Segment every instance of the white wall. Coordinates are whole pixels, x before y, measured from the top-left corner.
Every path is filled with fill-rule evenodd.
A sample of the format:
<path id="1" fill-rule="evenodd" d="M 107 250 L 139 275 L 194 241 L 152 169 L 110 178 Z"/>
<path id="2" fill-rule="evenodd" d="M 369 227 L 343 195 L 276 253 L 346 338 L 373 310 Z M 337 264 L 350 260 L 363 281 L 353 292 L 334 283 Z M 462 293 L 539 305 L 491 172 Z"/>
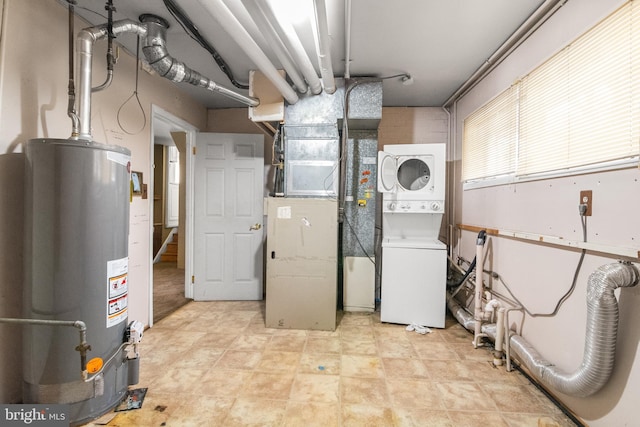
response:
<path id="1" fill-rule="evenodd" d="M 578 214 L 579 191 L 593 190 L 593 216 L 588 218 L 588 242 L 640 249 L 640 223 L 637 216 L 640 206 L 640 169 L 636 168 L 463 191 L 460 182 L 460 160 L 463 119 L 475 110 L 623 4 L 621 0 L 584 1 L 570 0 L 526 42 L 469 93 L 458 102 L 454 111 L 454 148 L 451 160 L 454 182 L 449 196 L 455 198 L 455 223 L 557 236 L 570 240 L 582 240 L 580 218 Z M 527 307 L 533 312 L 551 312 L 559 299 L 569 287 L 580 255 L 579 251 L 492 236 L 487 243 L 488 257 L 485 267 L 498 272 Z M 558 398 L 592 427 L 638 425 L 637 397 L 640 393 L 640 358 L 637 353 L 640 340 L 640 287 L 619 291 L 620 317 L 616 362 L 611 380 L 601 391 L 588 398 L 576 398 L 558 394 Z M 585 258 L 575 291 L 554 318 L 526 318 L 522 334 L 549 361 L 570 372 L 575 371 L 582 361 L 586 320 L 586 287 L 589 274 L 601 265 L 617 261 L 617 256 L 588 252 Z M 470 259 L 474 256 L 475 233 L 463 232 L 458 247 L 463 257 Z M 497 289 L 502 289 L 499 283 L 494 283 Z"/>
<path id="2" fill-rule="evenodd" d="M 68 61 L 67 42 L 68 17 L 66 8 L 55 0 L 4 0 L 4 12 L 0 45 L 0 317 L 20 317 L 22 301 L 22 204 L 23 166 L 22 145 L 28 139 L 40 137 L 67 138 L 71 132 L 71 122 L 66 115 L 67 105 Z M 144 177 L 150 177 L 151 103 L 156 105 L 201 129 L 206 128 L 207 112 L 203 106 L 182 93 L 176 86 L 161 78 L 141 71 L 138 92 L 146 117 L 146 125 L 138 134 L 129 135 L 121 130 L 117 122 L 116 112 L 135 89 L 135 58 L 121 50 L 112 87 L 94 95 L 92 117 L 93 137 L 98 142 L 123 146 L 132 151 L 132 169 L 143 172 Z M 131 206 L 129 252 L 129 316 L 147 323 L 149 316 L 150 264 L 151 260 L 150 239 L 149 199 L 135 197 Z M 21 341 L 19 328 L 0 324 L 0 340 L 3 344 L 0 353 L 0 402 L 17 402 L 21 397 Z M 123 107 L 121 121 L 127 131 L 137 131 L 143 123 L 142 113 L 133 99 Z M 94 86 L 103 82 L 105 74 L 104 61 L 106 42 L 98 42 L 94 59 Z M 77 30 L 88 25 L 78 19 L 75 24 Z M 121 38 L 134 36 L 122 34 Z"/>

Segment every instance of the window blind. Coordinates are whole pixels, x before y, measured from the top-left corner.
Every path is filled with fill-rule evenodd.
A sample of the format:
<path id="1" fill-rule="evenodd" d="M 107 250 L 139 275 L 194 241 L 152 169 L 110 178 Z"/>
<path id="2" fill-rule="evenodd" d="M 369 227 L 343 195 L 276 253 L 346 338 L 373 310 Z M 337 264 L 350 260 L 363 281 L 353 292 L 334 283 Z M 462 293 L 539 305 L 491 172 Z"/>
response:
<path id="1" fill-rule="evenodd" d="M 541 173 L 570 171 L 574 168 L 600 164 L 611 161 L 636 157 L 640 154 L 640 62 L 640 6 L 637 1 L 630 1 L 523 78 L 517 84 L 472 114 L 464 123 L 463 150 L 463 180 L 467 181 L 509 173 L 516 177 L 524 177 Z M 507 111 L 495 114 L 496 102 L 517 93 L 514 104 L 502 107 L 512 109 L 516 119 Z M 510 144 L 503 142 L 502 137 L 513 138 Z M 499 155 L 495 155 L 495 150 L 501 150 Z M 512 125 L 518 129 L 506 129 Z"/>

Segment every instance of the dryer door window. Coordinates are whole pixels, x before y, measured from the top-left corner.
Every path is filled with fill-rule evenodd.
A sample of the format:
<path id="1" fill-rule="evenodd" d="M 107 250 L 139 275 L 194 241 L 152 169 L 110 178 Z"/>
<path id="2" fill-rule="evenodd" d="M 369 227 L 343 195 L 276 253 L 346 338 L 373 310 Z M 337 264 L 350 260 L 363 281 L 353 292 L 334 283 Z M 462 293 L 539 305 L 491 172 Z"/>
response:
<path id="1" fill-rule="evenodd" d="M 378 152 L 378 191 L 382 193 L 387 193 L 396 191 L 397 181 L 396 173 L 397 169 L 397 160 L 396 156 L 382 151 Z"/>
<path id="2" fill-rule="evenodd" d="M 418 158 L 409 158 L 400 164 L 397 170 L 397 180 L 400 186 L 406 190 L 413 191 L 418 191 L 424 189 L 430 182 L 432 173 L 428 165 L 422 160 Z"/>

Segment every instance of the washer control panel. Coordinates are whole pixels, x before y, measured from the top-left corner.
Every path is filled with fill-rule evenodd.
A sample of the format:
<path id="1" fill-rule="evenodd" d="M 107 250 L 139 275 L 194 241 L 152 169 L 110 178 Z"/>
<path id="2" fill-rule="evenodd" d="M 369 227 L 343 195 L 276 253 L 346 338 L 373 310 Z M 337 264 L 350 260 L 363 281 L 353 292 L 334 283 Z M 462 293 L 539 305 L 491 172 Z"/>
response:
<path id="1" fill-rule="evenodd" d="M 404 201 L 385 201 L 383 207 L 383 212 L 408 213 L 444 213 L 444 201 L 440 200 L 410 201 L 402 200 Z"/>

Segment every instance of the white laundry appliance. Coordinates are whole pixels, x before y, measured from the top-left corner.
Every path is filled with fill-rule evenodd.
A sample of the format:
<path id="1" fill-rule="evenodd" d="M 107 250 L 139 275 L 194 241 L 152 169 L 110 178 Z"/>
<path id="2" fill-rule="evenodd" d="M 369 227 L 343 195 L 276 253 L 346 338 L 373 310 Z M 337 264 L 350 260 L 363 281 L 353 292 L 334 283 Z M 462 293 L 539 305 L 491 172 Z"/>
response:
<path id="1" fill-rule="evenodd" d="M 384 150 L 378 153 L 378 191 L 383 194 L 382 211 L 383 238 L 382 243 L 381 317 L 383 322 L 444 328 L 446 304 L 446 247 L 438 238 L 444 212 L 445 190 L 445 143 L 385 145 Z"/>

